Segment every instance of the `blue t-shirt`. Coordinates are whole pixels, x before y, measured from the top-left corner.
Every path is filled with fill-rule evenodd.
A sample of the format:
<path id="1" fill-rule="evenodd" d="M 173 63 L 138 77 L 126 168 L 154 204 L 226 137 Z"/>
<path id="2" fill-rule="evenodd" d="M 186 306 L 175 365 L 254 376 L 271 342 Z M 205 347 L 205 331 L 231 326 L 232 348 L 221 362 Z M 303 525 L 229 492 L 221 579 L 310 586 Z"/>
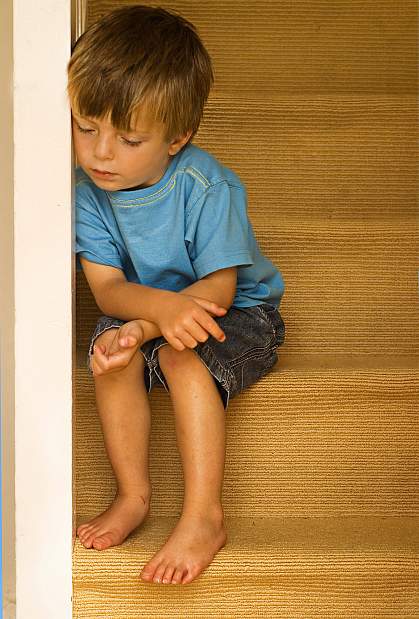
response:
<path id="1" fill-rule="evenodd" d="M 237 265 L 237 287 L 233 307 L 248 307 L 267 302 L 278 307 L 284 291 L 284 284 L 281 272 L 260 252 L 247 212 L 246 191 L 237 175 L 219 163 L 212 155 L 192 144 L 188 144 L 171 161 L 162 179 L 152 186 L 133 190 L 106 191 L 97 187 L 79 166 L 76 171 L 76 253 L 89 261 L 121 269 L 128 281 L 161 289 L 179 291 L 217 270 Z M 82 269 L 77 257 L 77 270 Z"/>

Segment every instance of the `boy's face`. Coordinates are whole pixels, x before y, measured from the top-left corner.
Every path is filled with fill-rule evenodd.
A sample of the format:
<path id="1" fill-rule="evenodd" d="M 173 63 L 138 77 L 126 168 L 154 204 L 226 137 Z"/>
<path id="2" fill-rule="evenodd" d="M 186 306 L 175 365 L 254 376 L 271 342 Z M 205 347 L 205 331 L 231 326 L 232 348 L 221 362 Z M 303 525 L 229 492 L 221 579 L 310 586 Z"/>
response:
<path id="1" fill-rule="evenodd" d="M 73 112 L 73 137 L 75 150 L 79 164 L 97 186 L 108 191 L 115 191 L 137 186 L 146 187 L 153 185 L 162 178 L 170 161 L 170 157 L 176 154 L 189 139 L 191 133 L 171 141 L 166 140 L 163 124 L 151 123 L 139 115 L 134 131 L 126 132 L 115 129 L 108 119 L 87 118 Z"/>

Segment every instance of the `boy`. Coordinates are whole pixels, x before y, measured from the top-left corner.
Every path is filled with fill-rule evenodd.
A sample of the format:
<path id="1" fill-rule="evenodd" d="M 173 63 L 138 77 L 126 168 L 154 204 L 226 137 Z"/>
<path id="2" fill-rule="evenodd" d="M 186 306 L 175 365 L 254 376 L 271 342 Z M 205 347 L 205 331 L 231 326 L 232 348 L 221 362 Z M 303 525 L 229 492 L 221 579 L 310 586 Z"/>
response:
<path id="1" fill-rule="evenodd" d="M 74 143 L 79 165 L 76 172 L 76 254 L 97 303 L 103 314 L 92 337 L 89 356 L 106 448 L 116 477 L 118 490 L 112 505 L 102 514 L 77 528 L 83 546 L 100 550 L 120 544 L 147 517 L 151 496 L 148 462 L 150 411 L 147 393 L 160 381 L 169 392 L 175 413 L 177 439 L 184 472 L 184 498 L 182 514 L 171 536 L 144 568 L 140 577 L 146 582 L 190 583 L 207 567 L 227 539 L 221 501 L 225 454 L 225 413 L 230 399 L 269 371 L 277 360 L 276 348 L 284 341 L 285 326 L 277 309 L 284 290 L 281 273 L 261 253 L 247 217 L 245 190 L 237 175 L 190 142 L 198 128 L 212 82 L 211 61 L 192 24 L 176 14 L 161 9 L 135 5 L 113 11 L 86 31 L 76 43 L 68 69 Z"/>

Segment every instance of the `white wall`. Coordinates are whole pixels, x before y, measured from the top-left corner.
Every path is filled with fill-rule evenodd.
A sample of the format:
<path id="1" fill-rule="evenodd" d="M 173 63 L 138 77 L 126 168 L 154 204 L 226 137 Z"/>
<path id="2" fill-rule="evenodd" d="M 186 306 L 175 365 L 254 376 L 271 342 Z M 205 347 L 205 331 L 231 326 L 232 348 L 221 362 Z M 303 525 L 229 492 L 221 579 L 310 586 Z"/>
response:
<path id="1" fill-rule="evenodd" d="M 5 617 L 13 617 L 14 575 L 16 570 L 16 618 L 21 619 L 71 619 L 72 564 L 72 289 L 74 282 L 72 251 L 71 178 L 71 143 L 70 120 L 65 92 L 66 78 L 65 70 L 71 47 L 71 0 L 1 0 L 0 31 L 1 51 L 0 176 L 2 195 L 0 207 L 1 349 L 3 483 L 3 531 L 4 605 Z M 14 546 L 16 551 L 16 568 L 14 564 Z"/>

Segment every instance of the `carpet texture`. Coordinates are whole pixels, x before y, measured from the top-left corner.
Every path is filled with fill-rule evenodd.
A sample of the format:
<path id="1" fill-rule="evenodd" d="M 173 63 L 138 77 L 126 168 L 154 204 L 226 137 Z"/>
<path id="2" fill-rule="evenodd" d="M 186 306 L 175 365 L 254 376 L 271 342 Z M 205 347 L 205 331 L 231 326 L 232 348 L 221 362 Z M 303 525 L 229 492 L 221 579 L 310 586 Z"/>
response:
<path id="1" fill-rule="evenodd" d="M 419 485 L 417 412 L 419 407 L 418 203 L 418 144 L 417 5 L 411 0 L 399 3 L 388 0 L 211 1 L 181 0 L 159 4 L 179 11 L 195 23 L 214 60 L 216 82 L 196 142 L 235 170 L 246 184 L 249 200 L 248 210 L 261 250 L 281 269 L 286 287 L 280 310 L 286 325 L 286 340 L 275 369 L 232 401 L 226 414 L 227 448 L 223 498 L 228 536 L 227 544 L 197 580 L 186 586 L 147 584 L 139 579 L 140 570 L 166 540 L 182 511 L 183 481 L 170 398 L 161 386 L 149 395 L 153 411 L 149 466 L 154 493 L 149 518 L 120 546 L 103 551 L 86 550 L 76 538 L 73 551 L 74 619 L 198 618 L 309 617 L 419 617 Z M 82 273 L 76 279 L 77 366 L 74 370 L 74 520 L 76 526 L 108 508 L 117 486 L 106 454 L 95 404 L 93 381 L 86 368 L 87 344 L 99 312 Z M 128 1 L 89 0 L 88 23 Z"/>

